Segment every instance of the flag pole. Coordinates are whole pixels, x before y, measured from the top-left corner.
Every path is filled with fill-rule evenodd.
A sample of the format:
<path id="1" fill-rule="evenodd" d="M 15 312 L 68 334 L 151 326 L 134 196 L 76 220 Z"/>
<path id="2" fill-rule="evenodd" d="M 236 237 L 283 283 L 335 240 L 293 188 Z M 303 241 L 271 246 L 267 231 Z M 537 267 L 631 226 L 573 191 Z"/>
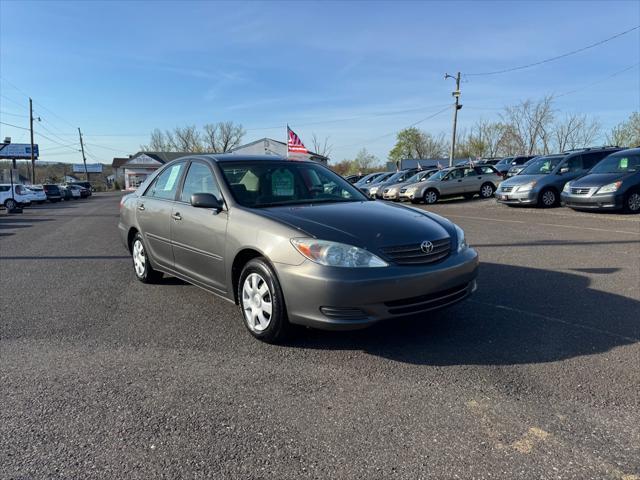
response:
<path id="1" fill-rule="evenodd" d="M 287 151 L 286 158 L 288 161 L 289 157 L 289 126 L 287 123 L 286 138 L 286 145 Z"/>

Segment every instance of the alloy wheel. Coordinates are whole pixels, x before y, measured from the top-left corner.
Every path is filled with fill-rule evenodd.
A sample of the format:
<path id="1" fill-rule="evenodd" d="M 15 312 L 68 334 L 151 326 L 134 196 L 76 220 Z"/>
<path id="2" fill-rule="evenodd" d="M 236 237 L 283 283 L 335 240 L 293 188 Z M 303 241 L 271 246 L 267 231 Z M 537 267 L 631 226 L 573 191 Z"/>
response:
<path id="1" fill-rule="evenodd" d="M 268 285 L 264 278 L 257 273 L 251 273 L 246 278 L 243 284 L 242 293 L 242 308 L 247 325 L 250 330 L 257 333 L 261 332 L 268 328 L 271 321 L 273 309 L 272 295 Z"/>
<path id="2" fill-rule="evenodd" d="M 545 206 L 552 206 L 555 204 L 556 200 L 556 196 L 554 192 L 550 190 L 548 190 L 543 193 L 542 197 L 542 201 Z"/>
<path id="3" fill-rule="evenodd" d="M 7 199 L 5 203 L 5 207 L 7 210 L 11 210 L 15 209 L 17 204 L 16 204 L 15 200 L 11 199 Z"/>
<path id="4" fill-rule="evenodd" d="M 436 192 L 432 191 L 428 191 L 425 195 L 425 203 L 430 204 L 436 203 L 438 198 Z"/>
<path id="5" fill-rule="evenodd" d="M 628 198 L 627 203 L 629 211 L 635 212 L 640 211 L 640 193 L 636 192 L 635 192 L 628 196 Z"/>
<path id="6" fill-rule="evenodd" d="M 139 239 L 134 240 L 132 256 L 133 256 L 134 266 L 136 273 L 138 277 L 143 277 L 145 273 L 146 267 L 146 261 L 144 247 L 142 243 Z"/>
<path id="7" fill-rule="evenodd" d="M 484 185 L 481 190 L 481 194 L 483 198 L 488 198 L 492 196 L 493 194 L 493 187 L 490 185 Z"/>

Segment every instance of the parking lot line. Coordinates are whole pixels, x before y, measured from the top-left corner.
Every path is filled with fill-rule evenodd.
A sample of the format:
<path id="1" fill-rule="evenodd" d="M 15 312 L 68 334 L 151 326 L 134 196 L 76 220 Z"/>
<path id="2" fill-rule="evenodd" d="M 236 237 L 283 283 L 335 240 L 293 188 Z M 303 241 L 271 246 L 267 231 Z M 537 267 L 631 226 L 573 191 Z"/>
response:
<path id="1" fill-rule="evenodd" d="M 559 323 L 578 328 L 618 338 L 633 343 L 640 341 L 640 338 L 635 338 L 626 336 L 589 326 L 568 321 L 534 312 L 519 309 L 503 305 L 478 301 L 473 299 L 469 299 L 468 302 L 487 306 L 516 313 L 523 314 L 549 321 Z"/>
<path id="2" fill-rule="evenodd" d="M 566 228 L 571 228 L 581 230 L 601 231 L 602 232 L 628 234 L 640 236 L 640 231 L 636 232 L 621 230 L 616 230 L 593 227 L 585 227 L 570 225 L 565 225 L 545 223 L 528 222 L 524 221 L 499 219 L 483 217 L 448 214 L 447 217 L 457 218 L 461 218 L 473 220 L 477 220 L 491 222 L 516 223 L 523 224 L 546 226 Z"/>

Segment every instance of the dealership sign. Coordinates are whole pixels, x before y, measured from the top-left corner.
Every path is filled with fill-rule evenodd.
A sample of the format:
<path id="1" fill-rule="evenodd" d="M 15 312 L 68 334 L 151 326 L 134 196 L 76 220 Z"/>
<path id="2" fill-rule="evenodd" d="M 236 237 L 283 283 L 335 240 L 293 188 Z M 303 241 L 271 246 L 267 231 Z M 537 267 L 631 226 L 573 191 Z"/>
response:
<path id="1" fill-rule="evenodd" d="M 93 164 L 86 164 L 86 173 L 102 173 L 103 165 L 99 163 L 95 163 Z M 73 173 L 85 173 L 85 164 L 72 164 Z"/>
<path id="2" fill-rule="evenodd" d="M 0 158 L 5 159 L 31 159 L 31 144 L 18 144 L 12 143 L 10 144 L 0 144 Z M 34 158 L 37 159 L 39 154 L 38 145 L 36 144 L 33 149 Z"/>

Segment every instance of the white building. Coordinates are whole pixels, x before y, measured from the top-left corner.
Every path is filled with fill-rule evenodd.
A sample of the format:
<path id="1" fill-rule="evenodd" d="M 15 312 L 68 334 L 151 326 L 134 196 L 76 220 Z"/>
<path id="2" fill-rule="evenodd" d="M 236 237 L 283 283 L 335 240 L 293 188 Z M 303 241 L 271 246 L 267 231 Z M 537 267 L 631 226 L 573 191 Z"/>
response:
<path id="1" fill-rule="evenodd" d="M 236 147 L 231 150 L 231 153 L 249 155 L 273 155 L 287 158 L 287 144 L 283 142 L 265 137 L 261 139 Z M 323 156 L 314 152 L 309 151 L 308 155 L 302 155 L 302 157 L 325 164 L 328 162 L 328 157 Z M 298 153 L 296 156 L 300 156 Z"/>

